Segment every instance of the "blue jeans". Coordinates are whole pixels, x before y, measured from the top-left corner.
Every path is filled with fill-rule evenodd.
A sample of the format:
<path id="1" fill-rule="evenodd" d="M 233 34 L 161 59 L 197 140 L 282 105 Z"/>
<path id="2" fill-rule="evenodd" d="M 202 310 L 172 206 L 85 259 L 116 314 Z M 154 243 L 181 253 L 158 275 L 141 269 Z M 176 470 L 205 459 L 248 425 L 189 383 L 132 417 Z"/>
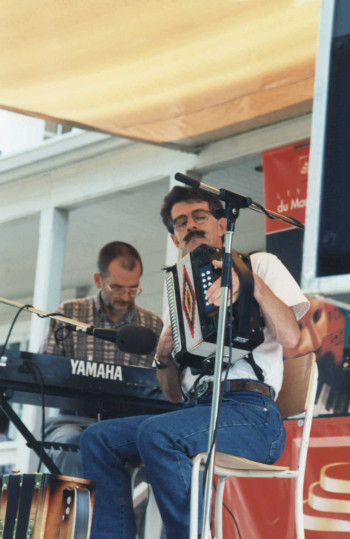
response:
<path id="1" fill-rule="evenodd" d="M 81 448 L 84 476 L 97 482 L 91 539 L 133 539 L 136 533 L 132 502 L 130 474 L 127 463 L 141 459 L 145 466 L 164 524 L 168 539 L 188 539 L 189 532 L 190 489 L 192 464 L 191 457 L 207 450 L 211 408 L 211 396 L 204 396 L 198 399 L 197 405 L 190 405 L 181 410 L 154 416 L 137 416 L 103 421 L 91 426 L 84 431 L 81 438 Z M 284 446 L 285 432 L 278 408 L 272 399 L 262 394 L 250 392 L 229 392 L 224 394 L 219 417 L 217 451 L 233 454 L 271 464 L 281 455 Z"/>

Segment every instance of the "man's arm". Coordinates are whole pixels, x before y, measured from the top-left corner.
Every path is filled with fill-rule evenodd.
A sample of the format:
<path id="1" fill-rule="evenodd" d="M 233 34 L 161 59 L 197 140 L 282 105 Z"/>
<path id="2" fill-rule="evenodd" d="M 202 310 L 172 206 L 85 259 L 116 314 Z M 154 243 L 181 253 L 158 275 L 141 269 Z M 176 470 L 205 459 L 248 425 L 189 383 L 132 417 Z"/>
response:
<path id="1" fill-rule="evenodd" d="M 254 296 L 262 311 L 266 325 L 278 343 L 285 347 L 293 347 L 298 345 L 301 334 L 293 309 L 288 306 L 275 295 L 259 276 L 254 274 Z"/>
<path id="2" fill-rule="evenodd" d="M 254 296 L 261 309 L 267 326 L 278 343 L 285 347 L 292 347 L 297 346 L 300 338 L 300 330 L 292 308 L 288 306 L 275 295 L 264 281 L 257 275 L 253 272 L 254 280 Z M 221 295 L 221 279 L 218 279 L 210 288 L 207 293 L 208 301 L 213 304 L 219 306 Z M 232 269 L 232 279 L 233 301 L 237 301 L 239 294 L 239 280 L 237 275 Z M 221 268 L 223 263 L 214 260 L 213 263 L 216 267 Z"/>
<path id="3" fill-rule="evenodd" d="M 169 366 L 163 369 L 158 369 L 157 372 L 158 381 L 166 397 L 172 402 L 176 403 L 182 400 L 182 395 L 178 377 L 178 369 L 173 361 Z M 164 364 L 171 362 L 172 357 L 173 343 L 170 326 L 168 326 L 159 340 L 156 353 L 156 356 L 159 363 Z"/>

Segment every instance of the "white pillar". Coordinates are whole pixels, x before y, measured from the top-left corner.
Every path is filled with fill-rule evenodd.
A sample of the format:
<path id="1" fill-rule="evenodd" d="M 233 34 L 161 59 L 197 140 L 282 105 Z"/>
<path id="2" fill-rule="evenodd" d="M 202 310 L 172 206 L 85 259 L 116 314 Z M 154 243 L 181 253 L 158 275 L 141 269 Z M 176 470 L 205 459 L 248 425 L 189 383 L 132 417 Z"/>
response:
<path id="1" fill-rule="evenodd" d="M 60 302 L 66 239 L 68 219 L 68 212 L 54 207 L 43 210 L 42 209 L 39 228 L 39 241 L 35 280 L 33 299 L 33 306 L 37 308 L 50 312 L 54 311 Z M 33 352 L 37 352 L 40 346 L 49 323 L 49 319 L 42 319 L 33 315 L 31 326 L 29 349 Z"/>
<path id="2" fill-rule="evenodd" d="M 33 303 L 33 307 L 49 312 L 53 312 L 60 302 L 63 269 L 68 217 L 68 212 L 53 207 L 42 210 L 40 218 L 38 253 L 37 259 Z M 41 411 L 39 407 L 27 405 L 23 407 L 22 420 L 26 426 L 34 435 L 37 439 L 41 439 Z M 32 315 L 29 350 L 37 353 L 44 337 L 49 320 Z M 27 448 L 25 440 L 21 437 L 19 448 L 20 460 L 17 465 L 22 473 L 35 472 L 37 467 L 38 459 L 33 450 Z"/>

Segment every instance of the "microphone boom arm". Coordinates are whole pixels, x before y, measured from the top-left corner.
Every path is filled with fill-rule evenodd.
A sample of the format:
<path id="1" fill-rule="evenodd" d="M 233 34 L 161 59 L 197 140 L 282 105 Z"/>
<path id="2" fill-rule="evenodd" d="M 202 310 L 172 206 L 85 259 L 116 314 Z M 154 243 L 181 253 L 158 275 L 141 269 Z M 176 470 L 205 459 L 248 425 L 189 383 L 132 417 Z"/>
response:
<path id="1" fill-rule="evenodd" d="M 61 322 L 74 326 L 73 330 L 82 332 L 89 333 L 89 329 L 93 327 L 93 326 L 87 324 L 73 319 L 68 318 L 62 315 L 55 313 L 49 313 L 45 311 L 36 308 L 32 306 L 27 306 L 23 304 L 4 298 L 0 297 L 0 302 L 17 308 L 21 308 L 39 316 L 44 318 L 45 317 L 52 318 Z"/>
<path id="2" fill-rule="evenodd" d="M 17 302 L 0 297 L 0 303 L 4 303 L 14 307 L 23 309 L 35 314 L 42 318 L 52 318 L 58 321 L 71 326 L 71 331 L 80 332 L 115 344 L 122 352 L 140 355 L 148 355 L 154 350 L 157 342 L 157 334 L 150 327 L 134 324 L 126 324 L 116 328 L 112 328 L 98 327 L 81 322 L 64 316 L 57 313 L 47 313 L 47 312 L 28 305 L 24 305 Z"/>
<path id="3" fill-rule="evenodd" d="M 297 228 L 304 229 L 304 225 L 300 222 L 288 216 L 281 215 L 271 210 L 266 210 L 265 208 L 248 197 L 238 194 L 226 189 L 220 189 L 216 188 L 196 179 L 178 172 L 175 175 L 175 179 L 178 181 L 195 188 L 199 188 L 210 192 L 224 202 L 230 203 L 235 214 L 242 208 L 247 208 L 263 214 L 272 219 L 277 219 Z"/>

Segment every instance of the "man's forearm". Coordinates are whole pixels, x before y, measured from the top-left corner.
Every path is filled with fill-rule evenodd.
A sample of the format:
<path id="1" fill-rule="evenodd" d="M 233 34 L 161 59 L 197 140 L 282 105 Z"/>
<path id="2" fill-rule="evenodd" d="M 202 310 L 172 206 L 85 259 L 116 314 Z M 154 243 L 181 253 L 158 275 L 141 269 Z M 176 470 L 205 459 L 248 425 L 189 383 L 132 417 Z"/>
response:
<path id="1" fill-rule="evenodd" d="M 182 395 L 178 377 L 178 369 L 172 359 L 173 342 L 170 324 L 165 330 L 159 340 L 155 357 L 158 368 L 157 374 L 159 383 L 166 397 L 172 402 L 178 402 L 182 399 Z M 161 368 L 163 364 L 166 367 Z"/>
<path id="2" fill-rule="evenodd" d="M 292 348 L 297 345 L 300 339 L 300 330 L 293 311 L 291 307 L 288 306 L 277 297 L 260 277 L 254 274 L 254 296 L 262 311 L 265 322 L 277 341 L 284 347 Z"/>
<path id="3" fill-rule="evenodd" d="M 175 364 L 173 363 L 166 368 L 157 370 L 157 376 L 158 380 L 163 392 L 168 399 L 172 402 L 179 402 L 182 398 L 181 388 L 180 387 L 178 377 L 178 370 Z M 158 357 L 158 362 L 165 364 L 171 361 L 171 356 L 167 357 Z"/>

